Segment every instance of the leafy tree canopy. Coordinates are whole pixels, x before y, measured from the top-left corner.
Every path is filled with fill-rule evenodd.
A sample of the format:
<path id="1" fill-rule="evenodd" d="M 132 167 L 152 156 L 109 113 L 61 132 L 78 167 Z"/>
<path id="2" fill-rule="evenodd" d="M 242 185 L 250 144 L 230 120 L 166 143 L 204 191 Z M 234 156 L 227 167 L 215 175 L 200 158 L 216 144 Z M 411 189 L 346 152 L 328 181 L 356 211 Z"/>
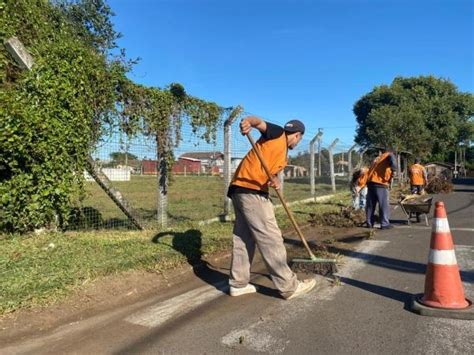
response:
<path id="1" fill-rule="evenodd" d="M 127 160 L 125 159 L 133 160 L 137 160 L 138 158 L 137 156 L 131 153 L 119 152 L 113 152 L 109 154 L 109 155 L 112 160 L 117 163 L 123 163 Z"/>
<path id="2" fill-rule="evenodd" d="M 474 124 L 472 120 L 474 113 L 474 96 L 469 93 L 460 92 L 454 84 L 448 80 L 436 78 L 432 76 L 422 76 L 407 78 L 399 77 L 395 78 L 390 86 L 384 85 L 376 87 L 369 93 L 365 95 L 356 102 L 353 109 L 358 124 L 355 141 L 362 146 L 385 146 L 400 151 L 407 151 L 420 156 L 440 160 L 446 159 L 448 153 L 460 142 L 474 139 Z"/>

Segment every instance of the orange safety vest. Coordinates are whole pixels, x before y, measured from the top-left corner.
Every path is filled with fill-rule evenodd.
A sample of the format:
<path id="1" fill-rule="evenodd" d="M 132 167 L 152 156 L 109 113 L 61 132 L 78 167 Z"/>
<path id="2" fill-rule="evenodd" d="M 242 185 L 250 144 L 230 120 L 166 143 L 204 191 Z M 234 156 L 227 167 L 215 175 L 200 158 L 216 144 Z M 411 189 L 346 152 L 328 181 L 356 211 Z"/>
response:
<path id="1" fill-rule="evenodd" d="M 410 184 L 413 185 L 424 185 L 425 183 L 425 179 L 424 175 L 425 169 L 421 164 L 413 164 L 410 168 Z"/>
<path id="2" fill-rule="evenodd" d="M 389 186 L 391 177 L 392 175 L 392 171 L 390 167 L 390 163 L 389 158 L 390 154 L 391 153 L 387 152 L 376 158 L 372 164 L 367 175 L 365 179 L 359 183 L 359 186 L 364 186 L 367 182 L 371 182 L 387 186 Z"/>
<path id="3" fill-rule="evenodd" d="M 260 191 L 268 192 L 268 177 L 253 149 L 251 149 L 241 162 L 235 172 L 231 185 L 233 185 Z M 272 175 L 276 175 L 280 171 L 287 165 L 287 156 L 288 152 L 286 136 L 284 132 L 280 137 L 268 140 L 261 138 L 256 142 L 256 146 L 259 150 Z"/>
<path id="4" fill-rule="evenodd" d="M 368 178 L 368 174 L 369 170 L 365 168 L 365 170 L 361 171 L 360 175 L 357 181 L 357 186 L 361 188 L 363 188 L 367 183 Z"/>

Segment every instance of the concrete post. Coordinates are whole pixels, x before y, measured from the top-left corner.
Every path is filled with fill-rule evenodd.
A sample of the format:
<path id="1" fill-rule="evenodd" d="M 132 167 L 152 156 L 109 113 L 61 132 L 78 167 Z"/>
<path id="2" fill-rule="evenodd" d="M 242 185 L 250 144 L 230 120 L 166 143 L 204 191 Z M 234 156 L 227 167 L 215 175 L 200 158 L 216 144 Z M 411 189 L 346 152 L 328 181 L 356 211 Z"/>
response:
<path id="1" fill-rule="evenodd" d="M 323 133 L 320 130 L 316 135 L 310 142 L 309 146 L 310 154 L 310 190 L 311 196 L 315 196 L 315 161 L 314 157 L 315 153 L 315 145 L 316 141 L 320 142 L 321 137 Z M 320 150 L 320 143 L 319 145 L 319 152 Z M 318 172 L 321 171 L 319 167 Z M 320 166 L 320 162 L 319 160 L 319 164 Z"/>
<path id="2" fill-rule="evenodd" d="M 363 159 L 364 155 L 367 150 L 367 148 L 365 148 L 361 151 L 360 155 L 360 159 L 358 164 L 358 168 L 361 168 L 363 164 Z"/>
<path id="3" fill-rule="evenodd" d="M 227 196 L 227 191 L 231 181 L 231 126 L 232 124 L 243 110 L 242 106 L 239 105 L 233 109 L 224 123 L 224 218 L 226 218 L 230 215 L 231 205 L 231 200 Z"/>
<path id="4" fill-rule="evenodd" d="M 331 183 L 332 187 L 332 191 L 335 192 L 336 190 L 335 178 L 334 171 L 334 165 L 333 154 L 333 150 L 339 140 L 337 137 L 333 142 L 328 148 L 329 155 L 330 171 Z"/>
<path id="5" fill-rule="evenodd" d="M 278 177 L 280 181 L 280 191 L 283 196 L 284 194 L 284 182 L 285 178 L 284 169 L 282 170 L 278 173 Z"/>
<path id="6" fill-rule="evenodd" d="M 32 56 L 28 52 L 24 46 L 18 39 L 17 37 L 12 37 L 6 41 L 5 41 L 4 45 L 7 50 L 17 63 L 22 69 L 31 70 L 34 63 Z"/>
<path id="7" fill-rule="evenodd" d="M 348 152 L 348 178 L 349 182 L 351 181 L 352 169 L 352 152 L 357 145 L 358 144 L 355 144 L 351 146 Z"/>
<path id="8" fill-rule="evenodd" d="M 318 134 L 321 133 L 321 135 L 318 139 L 318 176 L 321 177 L 321 154 L 322 146 L 321 148 L 322 143 L 321 141 L 321 137 L 323 133 L 323 129 L 322 128 L 318 128 Z"/>
<path id="9" fill-rule="evenodd" d="M 168 143 L 164 138 L 161 143 L 158 136 L 156 136 L 157 152 L 157 184 L 158 188 L 157 195 L 157 219 L 158 225 L 162 228 L 167 228 L 167 211 L 168 201 L 167 197 L 168 179 L 167 175 L 168 171 L 168 168 L 165 155 L 168 149 Z M 162 146 L 160 150 L 160 145 Z"/>
<path id="10" fill-rule="evenodd" d="M 397 152 L 397 179 L 398 185 L 396 186 L 401 186 L 402 182 L 401 175 L 401 154 Z"/>

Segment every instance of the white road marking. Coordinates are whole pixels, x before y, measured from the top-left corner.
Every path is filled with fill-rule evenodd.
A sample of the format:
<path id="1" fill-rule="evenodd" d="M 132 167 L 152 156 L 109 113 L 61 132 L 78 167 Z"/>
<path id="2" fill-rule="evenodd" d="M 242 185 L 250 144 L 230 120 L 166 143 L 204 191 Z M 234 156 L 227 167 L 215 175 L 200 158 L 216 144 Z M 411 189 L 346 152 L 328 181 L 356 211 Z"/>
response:
<path id="1" fill-rule="evenodd" d="M 283 352 L 290 341 L 286 336 L 284 329 L 290 324 L 303 317 L 313 308 L 315 303 L 332 300 L 343 287 L 328 287 L 327 283 L 323 277 L 317 277 L 317 285 L 315 289 L 303 297 L 288 301 L 282 300 L 280 304 L 275 307 L 271 317 L 263 317 L 258 321 L 233 330 L 221 338 L 221 343 L 226 346 L 233 348 L 242 347 L 250 351 L 269 353 L 279 353 Z M 357 250 L 354 254 L 344 257 L 344 262 L 339 268 L 338 276 L 350 277 L 358 270 L 364 267 L 366 263 L 376 257 L 373 252 L 387 245 L 391 241 L 366 240 L 360 244 Z"/>
<path id="2" fill-rule="evenodd" d="M 213 286 L 204 286 L 156 304 L 126 318 L 125 321 L 134 324 L 152 328 L 157 327 L 163 324 L 174 317 L 185 314 L 205 303 L 215 299 L 223 295 L 228 288 L 228 282 L 224 281 Z"/>

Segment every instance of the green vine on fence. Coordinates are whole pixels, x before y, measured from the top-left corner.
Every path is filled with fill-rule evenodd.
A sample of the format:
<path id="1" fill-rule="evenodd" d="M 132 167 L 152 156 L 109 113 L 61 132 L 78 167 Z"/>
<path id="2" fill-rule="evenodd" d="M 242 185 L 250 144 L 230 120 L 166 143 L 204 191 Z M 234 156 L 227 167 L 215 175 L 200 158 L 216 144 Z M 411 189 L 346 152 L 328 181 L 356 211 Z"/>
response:
<path id="1" fill-rule="evenodd" d="M 122 82 L 123 104 L 121 114 L 121 127 L 129 135 L 143 134 L 156 140 L 157 146 L 157 156 L 165 160 L 168 167 L 172 166 L 174 161 L 173 148 L 178 146 L 181 140 L 181 129 L 183 120 L 187 120 L 195 134 L 200 138 L 210 143 L 216 140 L 218 127 L 222 116 L 223 109 L 216 104 L 188 95 L 182 85 L 178 83 L 173 83 L 163 89 L 139 85 L 129 81 Z"/>
<path id="2" fill-rule="evenodd" d="M 142 134 L 155 137 L 158 143 L 158 154 L 172 164 L 172 146 L 179 144 L 183 119 L 188 119 L 195 132 L 208 141 L 215 140 L 221 109 L 215 104 L 187 95 L 181 84 L 172 84 L 164 88 L 151 88 L 133 83 L 125 76 L 136 61 L 127 60 L 124 51 L 116 49 L 116 40 L 121 35 L 114 31 L 111 20 L 112 12 L 104 0 L 0 0 L 0 43 L 13 36 L 17 36 L 33 56 L 35 63 L 31 71 L 21 70 L 2 45 L 0 52 L 0 231 L 23 232 L 53 224 L 64 227 L 73 206 L 81 196 L 87 157 L 108 127 L 119 125 L 127 135 Z"/>

